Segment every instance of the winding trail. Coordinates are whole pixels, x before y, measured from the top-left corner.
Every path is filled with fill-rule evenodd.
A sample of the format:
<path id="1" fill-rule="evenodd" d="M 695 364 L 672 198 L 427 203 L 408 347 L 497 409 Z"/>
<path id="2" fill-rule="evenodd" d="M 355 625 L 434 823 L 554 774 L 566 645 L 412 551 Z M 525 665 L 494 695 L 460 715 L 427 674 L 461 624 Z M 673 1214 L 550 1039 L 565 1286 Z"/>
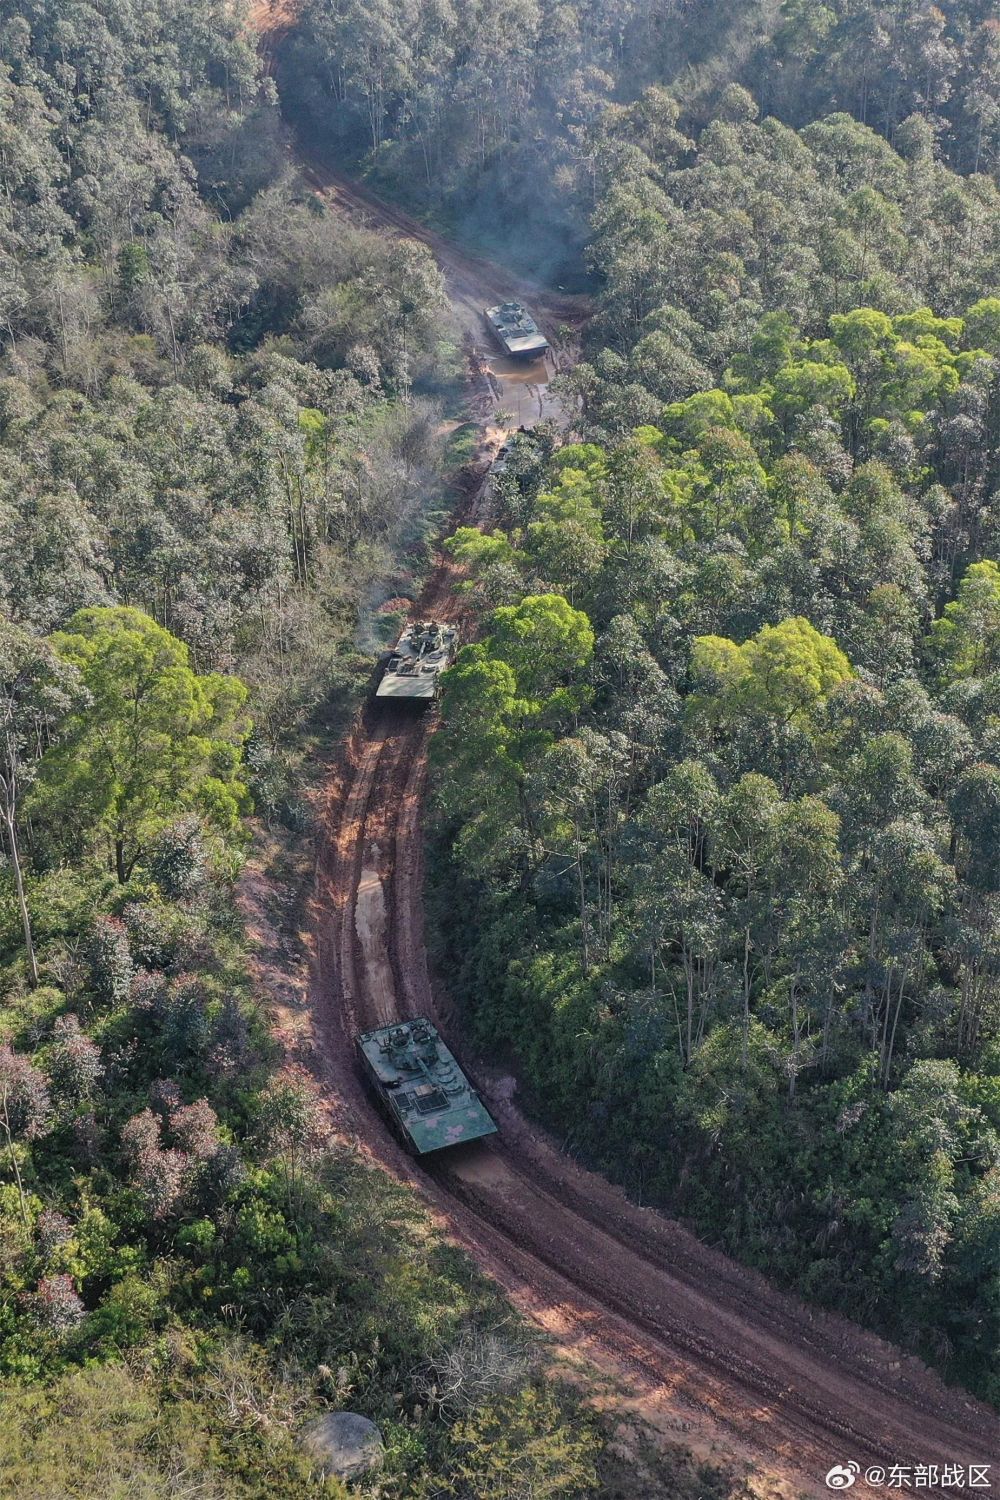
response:
<path id="1" fill-rule="evenodd" d="M 705 1245 L 667 1217 L 635 1207 L 616 1189 L 562 1155 L 513 1105 L 514 1080 L 484 1070 L 476 1079 L 502 1130 L 496 1139 L 454 1151 L 432 1164 L 418 1164 L 406 1156 L 367 1101 L 353 1062 L 353 1035 L 397 1016 L 429 1014 L 447 1028 L 451 1019 L 431 980 L 423 938 L 421 818 L 433 715 L 420 717 L 399 705 L 372 702 L 359 721 L 326 794 L 311 914 L 311 1014 L 318 1064 L 339 1127 L 397 1175 L 413 1183 L 453 1234 L 529 1316 L 556 1336 L 559 1344 L 602 1372 L 697 1453 L 754 1466 L 757 1488 L 768 1494 L 828 1494 L 822 1478 L 833 1464 L 855 1460 L 859 1465 L 1000 1463 L 1000 1424 L 995 1413 L 941 1381 L 918 1361 L 837 1317 L 807 1307 Z M 555 297 L 444 241 L 339 172 L 312 159 L 302 164 L 309 181 L 328 201 L 389 234 L 410 236 L 428 245 L 441 265 L 479 387 L 469 413 L 485 423 L 491 399 L 507 406 L 514 377 L 483 350 L 482 308 L 494 299 L 520 293 L 548 324 L 578 321 L 585 312 L 580 300 Z M 418 604 L 420 614 L 457 618 L 454 565 L 442 556 Z M 523 384 L 517 419 L 529 425 L 552 412 L 545 370 Z M 257 6 L 261 27 L 289 23 L 288 5 Z M 470 491 L 456 520 L 475 517 L 479 497 Z M 962 1493 L 928 1485 L 927 1494 Z"/>
<path id="2" fill-rule="evenodd" d="M 670 1414 L 687 1442 L 753 1463 L 779 1491 L 827 1494 L 821 1478 L 834 1463 L 853 1459 L 863 1465 L 964 1463 L 997 1460 L 997 1416 L 877 1337 L 802 1304 L 697 1241 L 676 1222 L 633 1205 L 608 1183 L 564 1157 L 512 1105 L 510 1080 L 484 1071 L 476 1080 L 502 1128 L 496 1141 L 462 1148 L 431 1164 L 415 1164 L 401 1151 L 365 1098 L 353 1065 L 353 1034 L 397 1016 L 427 1014 L 448 1025 L 430 977 L 423 940 L 421 814 L 431 722 L 396 705 L 371 705 L 357 728 L 336 783 L 329 791 L 313 906 L 313 1019 L 323 1072 L 341 1128 L 422 1193 L 459 1239 L 523 1310 L 592 1363 Z M 422 612 L 452 613 L 450 565 L 443 560 L 421 602 Z"/>
<path id="3" fill-rule="evenodd" d="M 477 414 L 486 419 L 490 405 L 508 413 L 508 427 L 533 426 L 543 419 L 561 417 L 561 405 L 550 389 L 551 378 L 571 360 L 566 343 L 589 317 L 592 310 L 588 298 L 553 292 L 456 246 L 314 154 L 300 155 L 300 166 L 305 180 L 330 207 L 386 235 L 418 241 L 431 251 L 444 276 L 451 312 L 463 339 L 469 363 L 490 394 Z M 511 298 L 527 302 L 553 344 L 547 356 L 527 363 L 499 355 L 487 333 L 483 316 L 485 307 Z"/>

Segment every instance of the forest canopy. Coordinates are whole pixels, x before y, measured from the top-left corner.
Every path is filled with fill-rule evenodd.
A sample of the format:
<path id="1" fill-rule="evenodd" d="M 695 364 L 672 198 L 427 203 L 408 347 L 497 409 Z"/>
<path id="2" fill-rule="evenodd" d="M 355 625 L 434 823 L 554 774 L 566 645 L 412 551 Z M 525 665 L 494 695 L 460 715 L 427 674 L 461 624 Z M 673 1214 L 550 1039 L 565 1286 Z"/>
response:
<path id="1" fill-rule="evenodd" d="M 548 1494 L 593 1493 L 601 1440 L 576 1400 L 541 1379 L 535 1347 L 504 1301 L 430 1225 L 412 1197 L 334 1143 L 316 1082 L 271 1037 L 268 998 L 254 972 L 238 888 L 254 826 L 264 846 L 309 851 L 302 766 L 311 737 L 350 716 L 371 669 L 358 645 L 359 612 L 426 565 L 425 514 L 439 480 L 438 401 L 458 368 L 439 270 L 422 246 L 389 241 L 333 215 L 294 172 L 272 82 L 262 71 L 243 8 L 220 0 L 12 0 L 0 19 L 0 1455 L 4 1493 L 198 1495 L 255 1500 L 346 1495 L 300 1448 L 296 1434 L 310 1416 L 350 1405 L 376 1417 L 386 1437 L 382 1479 L 399 1496 L 546 1481 Z M 434 1393 L 445 1361 L 464 1371 L 486 1347 L 492 1366 L 444 1412 Z M 293 910 L 275 917 L 276 944 L 297 945 Z M 504 1409 L 506 1450 L 492 1419 Z"/>
<path id="2" fill-rule="evenodd" d="M 487 535 L 461 528 L 448 545 L 471 575 L 464 586 L 482 626 L 445 680 L 443 724 L 433 744 L 440 952 L 480 1046 L 510 1054 L 539 1110 L 586 1158 L 642 1196 L 687 1215 L 704 1234 L 823 1302 L 882 1327 L 993 1400 L 1000 1396 L 998 1279 L 991 1272 L 1000 1238 L 1000 1070 L 997 704 L 1000 676 L 996 300 L 980 298 L 963 317 L 854 307 L 805 335 L 787 311 L 769 312 L 724 369 L 721 386 L 646 405 L 655 420 L 613 439 L 592 419 L 594 441 L 556 446 L 544 433 L 523 435 L 497 488 L 500 528 Z M 511 651 L 510 620 L 566 621 L 544 633 L 556 653 Z M 612 375 L 585 410 L 600 419 L 621 389 Z M 473 914 L 456 944 L 442 914 L 458 905 Z"/>
<path id="3" fill-rule="evenodd" d="M 300 0 L 263 67 L 245 5 L 225 0 L 6 0 L 0 22 L 0 1444 L 0 1471 L 55 1492 L 68 1468 L 93 1488 L 171 1495 L 191 1472 L 226 1500 L 347 1494 L 300 1453 L 291 1436 L 308 1413 L 355 1405 L 384 1428 L 386 1490 L 405 1498 L 599 1494 L 609 1457 L 596 1420 L 541 1374 L 536 1343 L 402 1189 L 331 1141 L 326 1099 L 271 1032 L 238 895 L 250 840 L 294 852 L 273 916 L 275 954 L 297 961 L 294 882 L 309 862 L 308 758 L 350 719 L 397 613 L 378 606 L 417 586 L 444 485 L 443 400 L 458 391 L 465 366 L 443 275 L 427 247 L 336 214 L 293 163 L 296 140 L 546 288 L 580 293 L 574 327 L 552 327 L 564 424 L 515 435 L 488 522 L 449 536 L 473 625 L 446 681 L 432 757 L 428 928 L 469 1038 L 515 1070 L 529 1104 L 580 1157 L 802 1295 L 880 1329 L 986 1399 L 1000 1404 L 1000 61 L 996 18 L 984 0 L 650 1 Z M 699 1471 L 694 1493 L 722 1494 L 723 1480 Z"/>
<path id="4" fill-rule="evenodd" d="M 925 1 L 791 0 L 765 7 L 747 0 L 621 0 L 617 4 L 524 0 L 498 9 L 463 0 L 449 6 L 302 0 L 279 74 L 284 96 L 309 132 L 415 205 L 445 213 L 459 232 L 498 246 L 543 279 L 578 280 L 594 207 L 649 174 L 632 213 L 634 225 L 660 217 L 661 173 L 677 172 L 670 231 L 699 207 L 699 157 L 712 156 L 727 172 L 704 201 L 721 249 L 743 260 L 742 243 L 765 232 L 782 238 L 803 212 L 811 221 L 807 233 L 826 260 L 825 273 L 855 278 L 854 259 L 873 260 L 865 247 L 855 254 L 852 240 L 895 231 L 894 274 L 909 215 L 895 211 L 901 185 L 917 216 L 935 221 L 963 247 L 966 221 L 994 212 L 1000 147 L 1000 45 L 992 8 L 978 0 L 938 7 Z M 818 141 L 832 136 L 815 179 L 808 160 Z M 926 246 L 926 275 L 938 261 L 935 229 Z M 842 308 L 872 299 L 855 286 L 845 292 Z M 927 283 L 920 296 L 947 311 L 939 290 Z M 831 210 L 841 196 L 849 201 L 831 223 Z M 658 258 L 666 246 L 657 239 L 647 253 Z M 793 263 L 787 271 L 809 275 L 810 267 Z M 743 162 L 740 137 L 754 146 Z M 745 129 L 760 117 L 764 133 Z"/>

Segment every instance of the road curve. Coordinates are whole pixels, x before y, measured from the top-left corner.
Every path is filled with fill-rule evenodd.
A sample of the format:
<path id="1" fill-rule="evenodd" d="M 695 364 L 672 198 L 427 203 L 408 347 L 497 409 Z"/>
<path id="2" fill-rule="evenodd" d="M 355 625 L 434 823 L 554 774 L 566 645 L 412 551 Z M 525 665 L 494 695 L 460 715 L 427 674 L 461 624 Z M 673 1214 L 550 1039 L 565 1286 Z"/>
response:
<path id="1" fill-rule="evenodd" d="M 327 804 L 313 909 L 313 1017 L 324 1070 L 342 1125 L 392 1170 L 414 1182 L 488 1271 L 541 1322 L 557 1308 L 560 1337 L 576 1334 L 624 1376 L 669 1389 L 674 1407 L 707 1418 L 736 1452 L 754 1456 L 767 1472 L 785 1477 L 799 1491 L 818 1493 L 830 1465 L 853 1458 L 863 1467 L 996 1461 L 997 1416 L 883 1341 L 839 1319 L 808 1308 L 705 1246 L 668 1218 L 633 1206 L 607 1183 L 563 1157 L 513 1107 L 501 1080 L 477 1079 L 503 1128 L 497 1140 L 464 1148 L 425 1168 L 404 1155 L 365 1100 L 353 1068 L 353 1034 L 399 1015 L 430 1014 L 445 1024 L 428 971 L 421 916 L 421 813 L 431 721 L 393 705 L 372 705 L 358 726 Z M 450 609 L 447 565 L 442 563 L 420 607 L 440 614 Z"/>
<path id="2" fill-rule="evenodd" d="M 828 1494 L 822 1479 L 830 1465 L 853 1460 L 862 1466 L 1000 1463 L 998 1416 L 882 1340 L 775 1290 L 762 1278 L 709 1249 L 669 1218 L 634 1206 L 608 1183 L 564 1157 L 510 1102 L 510 1081 L 485 1074 L 477 1080 L 502 1127 L 499 1138 L 455 1151 L 430 1167 L 407 1158 L 368 1103 L 352 1061 L 356 1031 L 401 1015 L 430 1014 L 448 1026 L 428 971 L 423 935 L 421 817 L 432 716 L 418 717 L 399 705 L 371 705 L 356 727 L 325 799 L 311 918 L 311 1009 L 320 1069 L 339 1123 L 393 1172 L 414 1183 L 456 1236 L 526 1312 L 629 1385 L 656 1392 L 689 1428 L 717 1434 L 717 1451 L 751 1458 L 786 1492 Z M 546 324 L 578 322 L 587 312 L 580 299 L 553 296 L 448 243 L 331 167 L 315 160 L 301 163 L 308 181 L 329 201 L 390 234 L 419 239 L 433 251 L 445 275 L 455 314 L 478 361 L 482 307 L 507 295 L 528 299 Z M 452 566 L 442 557 L 418 605 L 422 614 L 456 615 Z M 256 7 L 261 31 L 270 16 L 288 25 L 289 5 Z M 544 397 L 525 425 L 548 413 Z M 956 1496 L 928 1485 L 925 1493 Z"/>
<path id="3" fill-rule="evenodd" d="M 488 423 L 491 410 L 507 414 L 499 424 L 509 428 L 530 427 L 547 418 L 562 419 L 562 406 L 549 385 L 554 376 L 571 365 L 577 334 L 592 312 L 589 298 L 554 292 L 455 245 L 316 155 L 300 155 L 300 168 L 307 184 L 333 209 L 392 238 L 415 240 L 430 250 L 443 274 L 451 312 L 472 367 L 489 389 L 489 397 L 477 414 Z M 549 338 L 551 347 L 546 356 L 527 362 L 502 356 L 487 332 L 484 309 L 510 298 L 527 304 Z"/>

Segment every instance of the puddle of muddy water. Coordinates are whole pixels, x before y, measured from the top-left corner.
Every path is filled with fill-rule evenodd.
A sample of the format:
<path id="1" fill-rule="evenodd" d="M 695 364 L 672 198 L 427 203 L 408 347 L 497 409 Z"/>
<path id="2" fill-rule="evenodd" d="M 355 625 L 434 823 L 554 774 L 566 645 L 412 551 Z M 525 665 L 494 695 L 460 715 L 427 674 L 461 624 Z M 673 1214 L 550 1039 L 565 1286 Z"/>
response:
<path id="1" fill-rule="evenodd" d="M 553 361 L 545 357 L 525 362 L 498 355 L 490 355 L 488 363 L 495 390 L 498 386 L 497 407 L 509 412 L 512 418 L 511 427 L 530 427 L 546 417 L 560 418 L 559 404 L 549 391 L 548 384 L 555 372 Z"/>
<path id="2" fill-rule="evenodd" d="M 542 385 L 547 384 L 550 378 L 550 365 L 545 357 L 529 361 L 521 361 L 501 356 L 490 358 L 489 365 L 496 377 L 505 383 Z"/>

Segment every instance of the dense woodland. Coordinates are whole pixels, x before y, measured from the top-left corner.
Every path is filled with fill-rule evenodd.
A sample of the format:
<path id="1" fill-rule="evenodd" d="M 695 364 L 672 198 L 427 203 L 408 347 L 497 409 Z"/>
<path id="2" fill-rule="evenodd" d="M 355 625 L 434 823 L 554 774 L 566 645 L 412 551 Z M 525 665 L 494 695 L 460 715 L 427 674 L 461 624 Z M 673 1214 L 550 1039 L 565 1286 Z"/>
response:
<path id="1" fill-rule="evenodd" d="M 428 511 L 441 504 L 440 408 L 460 369 L 439 271 L 419 245 L 379 238 L 330 214 L 291 169 L 289 127 L 441 222 L 596 298 L 582 363 L 561 379 L 575 431 L 519 437 L 488 533 L 461 529 L 452 540 L 479 633 L 450 674 L 435 749 L 433 889 L 438 954 L 480 1048 L 513 1059 L 532 1105 L 586 1158 L 804 1294 L 884 1329 L 990 1400 L 1000 1401 L 1000 296 L 1000 52 L 987 5 L 788 0 L 783 4 L 382 4 L 304 0 L 269 79 L 238 7 L 213 0 L 7 0 L 0 26 L 0 1470 L 9 1488 L 37 1494 L 241 1497 L 345 1493 L 305 1461 L 291 1436 L 307 1414 L 345 1404 L 377 1417 L 387 1437 L 385 1483 L 398 1497 L 629 1494 L 596 1421 L 539 1374 L 539 1354 L 508 1309 L 401 1192 L 331 1143 L 310 1075 L 282 1066 L 252 981 L 235 892 L 255 815 L 302 839 L 301 745 L 351 709 L 371 667 L 370 611 L 421 569 Z M 645 1495 L 728 1494 L 727 1478 L 692 1469 L 645 1480 Z M 458 900 L 474 915 L 457 950 L 446 918 Z"/>
<path id="2" fill-rule="evenodd" d="M 592 212 L 622 169 L 622 152 L 607 147 L 620 133 L 620 112 L 649 90 L 666 90 L 683 117 L 681 136 L 665 116 L 666 100 L 653 91 L 645 110 L 656 169 L 693 168 L 697 145 L 719 152 L 717 123 L 744 114 L 740 85 L 763 115 L 798 130 L 832 116 L 864 126 L 848 192 L 868 186 L 887 200 L 892 230 L 899 175 L 885 170 L 878 135 L 911 159 L 929 157 L 961 174 L 976 174 L 971 202 L 990 203 L 1000 160 L 1000 28 L 987 0 L 957 0 L 941 7 L 919 0 L 757 1 L 753 0 L 577 0 L 517 0 L 500 8 L 471 0 L 429 5 L 416 0 L 302 0 L 281 76 L 285 98 L 310 134 L 456 229 L 498 246 L 536 273 L 572 283 L 580 279 Z M 728 249 L 741 256 L 744 236 L 769 226 L 774 237 L 802 211 L 814 220 L 793 235 L 808 245 L 819 229 L 808 161 L 781 133 L 752 154 L 779 149 L 785 177 L 804 177 L 788 202 L 776 183 L 754 171 L 745 199 L 731 180 L 729 194 L 707 204 L 730 223 Z M 924 216 L 932 204 L 954 233 L 965 223 L 964 190 L 957 178 L 925 170 L 915 211 Z M 688 208 L 688 182 L 678 176 L 679 206 Z"/>
<path id="3" fill-rule="evenodd" d="M 297 771 L 318 710 L 327 726 L 343 722 L 371 671 L 356 643 L 358 614 L 422 562 L 422 518 L 438 487 L 437 401 L 457 369 L 438 271 L 420 247 L 388 243 L 332 217 L 293 176 L 275 98 L 236 8 L 216 0 L 81 4 L 70 0 L 13 0 L 0 19 L 0 1419 L 0 1490 L 50 1499 L 102 1495 L 260 1497 L 347 1494 L 303 1456 L 294 1434 L 309 1415 L 346 1406 L 376 1417 L 387 1442 L 376 1490 L 397 1495 L 589 1494 L 611 1460 L 577 1401 L 539 1378 L 539 1353 L 499 1296 L 432 1229 L 412 1198 L 332 1144 L 327 1116 L 310 1074 L 283 1063 L 251 976 L 236 892 L 255 810 L 296 848 L 306 829 Z"/>
<path id="4" fill-rule="evenodd" d="M 587 157 L 566 180 L 577 204 L 590 197 L 587 253 L 598 295 L 583 361 L 563 382 L 581 440 L 544 432 L 517 441 L 518 458 L 499 487 L 492 534 L 461 530 L 452 542 L 482 634 L 449 676 L 436 757 L 438 953 L 482 1048 L 511 1057 L 538 1112 L 589 1160 L 799 1291 L 886 1331 L 986 1397 L 1000 1400 L 1000 1056 L 996 696 L 1000 682 L 1000 537 L 997 530 L 1000 315 L 990 16 L 931 8 L 785 6 L 765 37 L 734 7 L 687 7 L 667 22 L 672 50 L 654 79 L 623 64 L 612 101 L 586 128 Z M 876 68 L 849 39 L 863 29 L 893 56 Z M 455 945 L 445 916 L 458 902 L 477 914 Z M 544 68 L 522 98 L 532 111 L 553 79 Z"/>
<path id="5" fill-rule="evenodd" d="M 663 406 L 659 422 L 609 446 L 519 440 L 518 473 L 502 483 L 503 531 L 459 530 L 450 546 L 468 568 L 485 638 L 463 650 L 446 683 L 444 725 L 436 740 L 440 895 L 476 910 L 457 947 L 440 940 L 481 1046 L 515 1052 L 538 1109 L 591 1159 L 647 1200 L 672 1205 L 713 1239 L 824 1302 L 883 1327 L 985 1394 L 997 1397 L 1000 1105 L 997 710 L 1000 675 L 1000 574 L 995 517 L 985 487 L 996 462 L 994 339 L 1000 302 L 985 302 L 955 320 L 861 309 L 831 319 L 829 337 L 812 341 L 774 317 L 722 386 Z M 958 423 L 963 433 L 959 469 L 946 437 Z"/>

